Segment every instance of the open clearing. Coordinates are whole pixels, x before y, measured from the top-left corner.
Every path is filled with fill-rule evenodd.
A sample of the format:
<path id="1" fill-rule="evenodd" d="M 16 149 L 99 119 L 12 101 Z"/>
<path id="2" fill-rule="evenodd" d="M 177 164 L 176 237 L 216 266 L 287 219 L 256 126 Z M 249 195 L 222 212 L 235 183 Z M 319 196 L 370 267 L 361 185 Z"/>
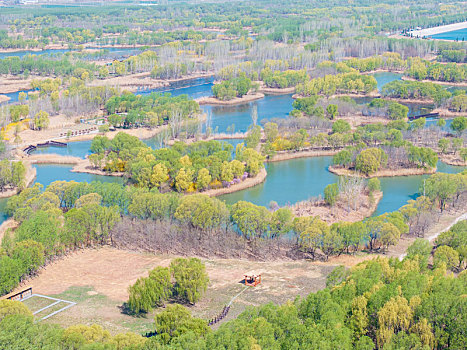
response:
<path id="1" fill-rule="evenodd" d="M 140 333 L 152 330 L 153 314 L 149 314 L 144 317 L 133 317 L 122 313 L 122 305 L 128 298 L 127 288 L 142 276 L 147 276 L 147 271 L 157 266 L 168 266 L 174 257 L 168 256 L 158 256 L 137 252 L 124 251 L 108 247 L 97 249 L 88 249 L 74 253 L 49 265 L 41 271 L 39 275 L 23 284 L 18 290 L 33 287 L 33 292 L 75 302 L 76 305 L 44 321 L 61 324 L 65 326 L 82 323 L 87 324 L 97 323 L 114 333 L 131 330 Z M 229 259 L 204 260 L 210 280 L 206 294 L 196 305 L 190 307 L 192 314 L 207 320 L 217 315 L 233 296 L 240 292 L 245 287 L 241 283 L 244 273 L 252 270 L 262 273 L 262 283 L 258 286 L 249 288 L 236 299 L 226 319 L 234 318 L 247 307 L 268 303 L 283 303 L 299 295 L 304 296 L 325 287 L 325 277 L 341 261 L 324 264 L 305 261 L 279 261 L 259 262 Z"/>

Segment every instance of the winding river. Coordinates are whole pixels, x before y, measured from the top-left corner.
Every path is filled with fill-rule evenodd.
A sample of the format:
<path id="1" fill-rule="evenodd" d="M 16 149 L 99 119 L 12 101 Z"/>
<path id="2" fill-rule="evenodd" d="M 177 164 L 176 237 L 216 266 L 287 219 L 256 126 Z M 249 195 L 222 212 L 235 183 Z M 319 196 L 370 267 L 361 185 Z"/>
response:
<path id="1" fill-rule="evenodd" d="M 268 205 L 272 200 L 281 205 L 292 204 L 315 196 L 322 195 L 325 186 L 336 181 L 338 177 L 326 170 L 331 163 L 333 157 L 313 157 L 296 159 L 280 162 L 266 164 L 268 175 L 265 182 L 257 186 L 219 197 L 230 204 L 240 200 L 247 200 L 259 205 Z M 286 118 L 291 109 L 292 101 L 291 95 L 268 95 L 263 99 L 243 105 L 222 107 L 203 106 L 204 111 L 208 113 L 211 127 L 219 132 L 225 132 L 230 125 L 235 124 L 235 132 L 245 132 L 252 123 L 251 113 L 256 109 L 258 117 L 258 123 L 264 119 Z M 403 177 L 388 177 L 380 179 L 384 195 L 375 214 L 396 210 L 405 204 L 407 200 L 417 198 L 418 190 L 425 176 L 405 176 Z M 61 165 L 35 165 L 37 172 L 37 181 L 45 186 L 56 180 L 94 181 L 123 182 L 122 178 L 70 172 L 71 166 Z M 158 91 L 170 92 L 175 95 L 185 94 L 195 98 L 211 95 L 212 79 L 196 79 L 188 82 L 180 83 Z M 66 148 L 45 148 L 35 151 L 39 153 L 52 153 L 75 156 L 83 158 L 90 153 L 89 149 L 91 141 L 70 142 Z M 391 80 L 400 79 L 400 75 L 391 73 L 377 73 L 376 77 L 380 87 L 383 79 L 385 84 Z M 439 162 L 437 171 L 451 173 L 463 171 L 463 167 L 450 166 Z M 0 200 L 0 221 L 6 219 L 2 208 L 7 200 Z M 155 139 L 149 139 L 144 142 L 152 147 L 156 147 Z M 226 140 L 235 146 L 243 140 Z M 413 108 L 414 113 L 419 111 L 421 107 Z M 152 91 L 143 91 L 147 93 Z"/>

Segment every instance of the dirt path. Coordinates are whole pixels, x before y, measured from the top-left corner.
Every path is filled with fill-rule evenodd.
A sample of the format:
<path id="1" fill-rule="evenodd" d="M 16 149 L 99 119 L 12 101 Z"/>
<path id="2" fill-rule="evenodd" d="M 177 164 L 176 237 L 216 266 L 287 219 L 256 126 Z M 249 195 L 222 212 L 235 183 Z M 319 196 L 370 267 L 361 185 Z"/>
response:
<path id="1" fill-rule="evenodd" d="M 459 221 L 467 219 L 467 212 L 462 212 L 460 215 L 458 211 L 448 214 L 440 218 L 439 222 L 432 226 L 429 230 L 425 238 L 429 241 L 432 242 L 443 232 L 447 231 L 454 225 Z M 417 238 L 413 237 L 404 237 L 400 239 L 399 243 L 388 252 L 388 255 L 392 257 L 398 257 L 401 261 L 406 255 L 406 250 L 410 245 Z"/>
<path id="2" fill-rule="evenodd" d="M 452 225 L 453 226 L 460 221 L 465 220 L 467 220 L 467 212 L 466 212 L 461 215 L 457 217 L 454 221 L 441 231 L 439 231 L 436 233 L 432 235 L 427 237 L 427 239 L 431 242 L 435 240 L 440 234 L 447 231 L 451 229 Z"/>

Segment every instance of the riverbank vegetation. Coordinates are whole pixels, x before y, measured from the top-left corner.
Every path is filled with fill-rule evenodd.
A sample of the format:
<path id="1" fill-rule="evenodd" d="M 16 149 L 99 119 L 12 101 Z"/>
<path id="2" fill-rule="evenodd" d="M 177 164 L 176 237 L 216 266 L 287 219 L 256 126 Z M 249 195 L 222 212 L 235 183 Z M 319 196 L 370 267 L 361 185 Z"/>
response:
<path id="1" fill-rule="evenodd" d="M 235 151 L 235 158 L 232 159 L 233 145 L 216 141 L 200 141 L 189 144 L 178 142 L 171 147 L 154 150 L 147 146 L 136 137 L 120 132 L 116 137 L 110 140 L 103 136 L 98 136 L 92 141 L 91 149 L 94 153 L 90 157 L 90 161 L 96 168 L 111 172 L 125 172 L 130 179 L 141 187 L 156 188 L 163 192 L 171 189 L 180 192 L 192 193 L 198 191 L 227 187 L 240 183 L 248 177 L 255 177 L 263 166 L 263 157 L 257 152 L 240 144 Z"/>
<path id="2" fill-rule="evenodd" d="M 427 226 L 436 217 L 432 214 L 443 210 L 448 206 L 464 205 L 466 184 L 466 172 L 455 175 L 447 174 L 436 174 L 429 178 L 422 189 L 427 194 L 412 201 L 398 211 L 381 215 L 350 224 L 339 222 L 329 225 L 318 217 L 294 217 L 290 208 L 267 208 L 241 200 L 228 208 L 223 201 L 200 194 L 182 197 L 171 192 L 165 194 L 145 188 L 98 182 L 84 183 L 56 181 L 43 190 L 39 183 L 8 200 L 7 210 L 20 225 L 14 232 L 9 231 L 2 240 L 1 289 L 3 294 L 14 288 L 22 279 L 34 274 L 44 262 L 53 261 L 54 257 L 80 248 L 106 244 L 133 249 L 140 249 L 153 252 L 183 254 L 195 250 L 197 255 L 230 257 L 237 256 L 279 256 L 283 254 L 297 258 L 327 259 L 331 256 L 366 249 L 373 252 L 384 251 L 391 245 L 396 244 L 402 234 L 422 235 Z M 349 194 L 358 186 L 343 186 L 340 192 L 330 188 L 325 191 L 325 198 L 329 203 L 334 202 L 338 193 Z M 368 185 L 374 192 L 378 186 L 374 179 Z M 27 253 L 14 253 L 18 249 L 26 249 Z M 351 197 L 349 204 L 353 207 L 355 198 Z M 137 223 L 130 221 L 127 217 L 137 219 Z M 285 238 L 292 231 L 292 238 Z"/>
<path id="3" fill-rule="evenodd" d="M 257 2 L 196 2 L 145 4 L 117 2 L 82 6 L 3 6 L 0 15 L 0 94 L 8 94 L 8 102 L 0 105 L 0 195 L 16 188 L 22 191 L 8 200 L 4 214 L 12 218 L 0 235 L 0 295 L 5 295 L 60 257 L 79 250 L 104 246 L 170 257 L 162 265 L 127 282 L 129 294 L 120 299 L 122 312 L 145 317 L 154 309 L 154 324 L 146 338 L 134 333 L 113 335 L 99 326 L 74 325 L 65 329 L 35 321 L 23 303 L 0 300 L 0 348 L 107 349 L 374 349 L 465 349 L 466 221 L 461 221 L 442 234 L 435 224 L 449 212 L 463 213 L 467 199 L 467 171 L 456 174 L 434 173 L 439 160 L 462 166 L 467 159 L 465 144 L 467 97 L 461 86 L 466 84 L 466 43 L 410 38 L 409 30 L 465 21 L 466 3 L 428 0 L 419 5 L 407 0 L 313 2 L 298 0 L 292 3 L 267 0 Z M 213 330 L 204 319 L 190 316 L 208 305 L 204 293 L 211 286 L 206 271 L 216 258 L 266 262 L 271 265 L 280 260 L 313 260 L 329 266 L 339 261 L 364 261 L 373 254 L 396 254 L 400 259 L 377 258 L 347 270 L 340 266 L 329 275 L 326 289 L 304 296 L 310 289 L 294 282 L 289 269 L 280 277 L 292 302 L 251 308 Z M 331 171 L 347 175 L 325 183 L 320 196 L 292 205 L 281 197 L 266 206 L 243 200 L 227 204 L 217 195 L 260 184 L 267 176 L 264 162 L 316 155 L 334 156 Z M 28 157 L 17 148 L 73 135 L 92 139 L 91 154 L 72 158 L 86 173 L 122 176 L 125 184 L 64 181 L 26 187 L 24 164 L 17 159 Z M 382 195 L 378 177 L 432 173 L 411 183 L 409 202 L 394 212 L 375 212 Z M 418 118 L 434 109 L 450 121 Z M 212 138 L 244 138 L 236 147 Z M 260 284 L 254 291 L 262 301 L 268 298 L 263 288 Z M 416 239 L 404 256 L 404 241 Z M 157 139 L 143 142 L 139 138 L 158 133 Z M 122 321 L 117 328 L 141 329 Z M 213 100 L 223 107 L 199 107 Z M 434 234 L 434 246 L 421 238 Z M 173 95 L 151 91 L 173 90 Z M 301 188 L 308 191 L 304 176 Z"/>

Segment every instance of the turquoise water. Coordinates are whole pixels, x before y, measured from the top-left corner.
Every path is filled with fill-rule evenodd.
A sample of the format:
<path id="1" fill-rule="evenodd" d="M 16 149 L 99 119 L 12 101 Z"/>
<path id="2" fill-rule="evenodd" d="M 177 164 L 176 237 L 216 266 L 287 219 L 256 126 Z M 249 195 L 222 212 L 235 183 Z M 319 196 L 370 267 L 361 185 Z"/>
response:
<path id="1" fill-rule="evenodd" d="M 43 54 L 52 55 L 56 55 L 66 53 L 72 50 L 66 49 L 47 49 L 39 51 L 29 50 L 25 50 L 10 52 L 0 52 L 0 59 L 11 57 L 17 57 L 21 58 L 27 55 L 45 55 Z M 95 49 L 104 50 L 104 49 L 109 51 L 109 55 L 115 58 L 119 58 L 131 55 L 134 55 L 142 51 L 136 48 L 112 48 L 90 47 L 87 49 Z"/>
<path id="2" fill-rule="evenodd" d="M 89 141 L 80 141 L 72 142 L 68 143 L 67 147 L 55 147 L 51 146 L 47 147 L 39 148 L 30 153 L 33 154 L 56 154 L 64 156 L 72 156 L 79 157 L 84 159 L 87 155 L 91 154 L 90 148 L 92 141 L 88 140 Z"/>
<path id="3" fill-rule="evenodd" d="M 82 173 L 77 173 L 71 172 L 72 165 L 39 164 L 33 165 L 37 170 L 37 176 L 34 182 L 40 183 L 46 187 L 51 183 L 58 180 L 84 182 L 90 182 L 94 181 L 109 182 L 124 183 L 124 177 L 107 176 Z"/>
<path id="4" fill-rule="evenodd" d="M 454 40 L 463 41 L 467 40 L 467 27 L 463 29 L 432 35 L 429 37 L 435 39 L 450 40 Z"/>
<path id="5" fill-rule="evenodd" d="M 228 204 L 232 204 L 240 200 L 249 201 L 259 205 L 268 206 L 271 201 L 275 201 L 281 206 L 309 199 L 323 194 L 326 186 L 337 181 L 338 177 L 327 170 L 332 161 L 332 157 L 316 157 L 312 158 L 303 158 L 266 164 L 267 176 L 263 183 L 254 187 L 218 197 Z M 418 197 L 418 190 L 424 179 L 430 175 L 420 175 L 418 176 L 384 177 L 380 179 L 383 196 L 374 215 L 397 210 L 409 200 Z M 438 162 L 438 172 L 455 173 L 462 171 L 465 167 L 457 167 Z"/>
<path id="6" fill-rule="evenodd" d="M 377 90 L 381 92 L 383 86 L 386 84 L 395 80 L 400 80 L 402 76 L 402 74 L 389 72 L 380 72 L 372 74 L 375 78 L 377 82 Z"/>

